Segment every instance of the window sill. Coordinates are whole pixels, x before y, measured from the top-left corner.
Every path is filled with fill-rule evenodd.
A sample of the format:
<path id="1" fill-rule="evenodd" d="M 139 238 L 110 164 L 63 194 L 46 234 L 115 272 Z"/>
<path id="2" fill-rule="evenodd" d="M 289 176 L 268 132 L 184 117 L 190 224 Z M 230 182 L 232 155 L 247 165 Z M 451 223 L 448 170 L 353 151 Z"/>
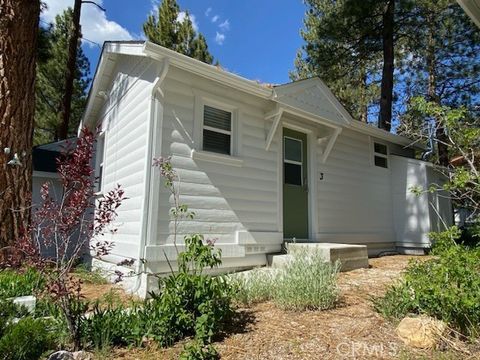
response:
<path id="1" fill-rule="evenodd" d="M 199 160 L 217 163 L 233 166 L 239 167 L 243 167 L 244 160 L 240 158 L 227 155 L 219 154 L 211 152 L 203 151 L 191 150 L 191 158 L 194 160 Z"/>

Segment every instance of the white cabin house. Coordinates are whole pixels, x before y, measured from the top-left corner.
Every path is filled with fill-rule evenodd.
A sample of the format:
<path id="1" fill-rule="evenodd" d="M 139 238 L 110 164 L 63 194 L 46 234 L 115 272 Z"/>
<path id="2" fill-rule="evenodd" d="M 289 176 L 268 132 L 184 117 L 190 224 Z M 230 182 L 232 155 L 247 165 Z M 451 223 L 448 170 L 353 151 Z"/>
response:
<path id="1" fill-rule="evenodd" d="M 354 120 L 318 77 L 277 86 L 266 86 L 182 55 L 149 42 L 107 42 L 104 46 L 88 100 L 82 125 L 100 128 L 96 166 L 101 180 L 100 191 L 107 191 L 117 184 L 122 184 L 128 199 L 118 210 L 117 232 L 111 239 L 115 244 L 112 253 L 101 261 L 95 260 L 96 265 L 109 267 L 125 259 L 135 259 L 137 267 L 145 266 L 152 272 L 169 272 L 166 256 L 173 264 L 176 257 L 170 215 L 171 201 L 157 170 L 151 166 L 153 157 L 170 156 L 180 179 L 181 201 L 196 213 L 194 219 L 180 222 L 178 240 L 187 234 L 200 233 L 211 239 L 222 249 L 223 269 L 230 270 L 266 265 L 267 254 L 280 252 L 285 240 L 367 245 L 370 256 L 388 252 L 423 251 L 430 246 L 428 233 L 452 222 L 450 201 L 434 194 L 414 195 L 409 188 L 416 185 L 427 187 L 430 183 L 443 180 L 432 164 L 414 159 L 415 151 L 423 151 L 407 139 Z M 126 285 L 132 291 L 144 294 L 151 287 L 141 275 Z"/>

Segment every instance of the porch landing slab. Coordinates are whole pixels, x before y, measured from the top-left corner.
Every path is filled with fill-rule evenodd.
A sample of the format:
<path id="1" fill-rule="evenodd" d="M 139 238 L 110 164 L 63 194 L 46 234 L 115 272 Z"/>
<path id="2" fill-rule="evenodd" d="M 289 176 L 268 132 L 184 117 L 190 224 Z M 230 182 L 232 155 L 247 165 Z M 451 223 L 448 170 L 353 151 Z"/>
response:
<path id="1" fill-rule="evenodd" d="M 287 255 L 272 255 L 267 257 L 269 265 L 273 267 L 282 267 L 288 262 L 295 253 L 312 250 L 320 251 L 326 262 L 334 263 L 335 261 L 339 260 L 341 264 L 341 271 L 348 271 L 360 268 L 368 268 L 368 254 L 366 245 L 356 245 L 332 243 L 315 243 L 311 242 L 305 243 L 295 243 L 287 243 Z"/>

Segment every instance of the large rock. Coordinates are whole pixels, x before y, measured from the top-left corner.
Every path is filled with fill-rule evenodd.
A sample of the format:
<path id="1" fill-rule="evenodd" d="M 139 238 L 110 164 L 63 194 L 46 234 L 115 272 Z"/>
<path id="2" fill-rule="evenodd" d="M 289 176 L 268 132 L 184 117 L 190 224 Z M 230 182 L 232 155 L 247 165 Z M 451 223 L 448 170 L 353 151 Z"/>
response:
<path id="1" fill-rule="evenodd" d="M 447 329 L 447 325 L 443 322 L 427 316 L 421 316 L 417 317 L 405 317 L 399 324 L 396 330 L 396 333 L 405 344 L 412 347 L 424 349 L 434 348 L 440 339 Z"/>
<path id="2" fill-rule="evenodd" d="M 74 359 L 77 360 L 93 360 L 94 358 L 92 354 L 88 352 L 84 351 L 77 351 L 72 353 Z"/>
<path id="3" fill-rule="evenodd" d="M 75 359 L 72 353 L 68 351 L 59 351 L 52 353 L 48 358 L 47 360 L 75 360 Z"/>

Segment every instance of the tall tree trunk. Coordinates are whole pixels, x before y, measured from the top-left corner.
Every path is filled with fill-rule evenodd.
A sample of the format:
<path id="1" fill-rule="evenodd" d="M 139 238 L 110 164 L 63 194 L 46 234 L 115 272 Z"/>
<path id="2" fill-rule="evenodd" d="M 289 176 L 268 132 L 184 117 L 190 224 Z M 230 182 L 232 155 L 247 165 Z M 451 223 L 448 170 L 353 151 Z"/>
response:
<path id="1" fill-rule="evenodd" d="M 0 248 L 12 244 L 27 227 L 30 213 L 31 193 L 32 162 L 31 155 L 33 136 L 34 112 L 35 108 L 34 93 L 38 24 L 39 20 L 40 0 L 0 0 L 0 152 Z M 13 158 L 16 153 L 21 163 L 20 165 L 8 164 Z M 3 149 L 10 148 L 10 153 Z"/>
<path id="2" fill-rule="evenodd" d="M 73 90 L 73 85 L 75 78 L 78 43 L 80 36 L 80 20 L 82 0 L 75 0 L 68 47 L 68 53 L 66 73 L 65 77 L 64 94 L 62 101 L 62 108 L 60 114 L 61 120 L 58 133 L 58 137 L 60 140 L 68 138 L 68 132 L 71 114 L 71 106 Z"/>
<path id="3" fill-rule="evenodd" d="M 434 16 L 436 15 L 427 12 L 426 19 L 428 30 L 428 36 L 426 58 L 428 77 L 428 90 L 427 88 L 428 101 L 434 102 L 438 105 L 441 105 L 439 96 L 437 94 L 437 77 L 436 54 L 436 49 L 437 45 L 435 39 L 435 33 L 436 29 Z M 443 127 L 438 118 L 436 118 L 436 130 L 435 137 L 437 140 L 438 163 L 443 166 L 448 166 L 449 164 L 448 146 L 446 145 L 448 140 Z"/>
<path id="4" fill-rule="evenodd" d="M 394 58 L 394 22 L 395 0 L 389 0 L 386 4 L 382 20 L 383 58 L 383 66 L 381 86 L 380 111 L 379 116 L 378 127 L 388 131 L 392 130 L 391 129 L 393 93 Z"/>
<path id="5" fill-rule="evenodd" d="M 367 93 L 368 89 L 367 84 L 367 74 L 366 67 L 364 61 L 360 66 L 361 89 L 360 102 L 360 113 L 359 120 L 362 122 L 367 123 L 368 121 L 368 110 Z"/>

